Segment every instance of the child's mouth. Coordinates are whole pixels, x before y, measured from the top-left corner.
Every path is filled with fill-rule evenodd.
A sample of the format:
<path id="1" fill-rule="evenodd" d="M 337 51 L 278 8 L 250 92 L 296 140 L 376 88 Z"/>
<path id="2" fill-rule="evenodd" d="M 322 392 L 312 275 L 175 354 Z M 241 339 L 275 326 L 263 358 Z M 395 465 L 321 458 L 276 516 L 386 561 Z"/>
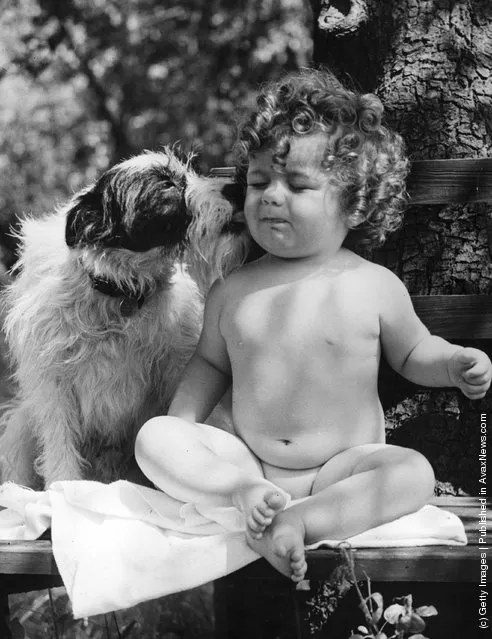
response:
<path id="1" fill-rule="evenodd" d="M 282 218 L 271 217 L 268 217 L 260 219 L 260 222 L 266 223 L 272 225 L 283 225 L 288 224 L 287 220 L 286 220 Z"/>

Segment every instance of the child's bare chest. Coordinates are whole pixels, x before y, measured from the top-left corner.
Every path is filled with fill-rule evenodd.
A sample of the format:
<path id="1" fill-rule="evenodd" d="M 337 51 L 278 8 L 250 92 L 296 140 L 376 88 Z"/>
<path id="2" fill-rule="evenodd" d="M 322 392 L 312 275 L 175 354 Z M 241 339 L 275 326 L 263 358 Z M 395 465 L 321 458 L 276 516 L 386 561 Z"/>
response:
<path id="1" fill-rule="evenodd" d="M 310 349 L 329 348 L 345 353 L 373 348 L 379 337 L 379 323 L 377 311 L 367 291 L 358 287 L 343 288 L 339 283 L 328 280 L 313 280 L 267 287 L 249 291 L 239 296 L 228 306 L 221 328 L 230 350 L 261 349 L 266 352 L 286 347 L 291 353 L 301 348 L 308 353 Z"/>

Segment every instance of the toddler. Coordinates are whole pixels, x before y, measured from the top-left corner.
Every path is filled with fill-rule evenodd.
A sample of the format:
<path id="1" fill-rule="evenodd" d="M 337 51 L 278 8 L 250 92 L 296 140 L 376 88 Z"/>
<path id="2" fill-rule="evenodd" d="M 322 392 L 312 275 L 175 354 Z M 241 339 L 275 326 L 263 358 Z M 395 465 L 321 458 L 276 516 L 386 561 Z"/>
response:
<path id="1" fill-rule="evenodd" d="M 347 237 L 375 245 L 400 223 L 407 165 L 400 137 L 381 125 L 383 107 L 375 95 L 359 95 L 342 87 L 332 75 L 322 71 L 307 71 L 289 76 L 261 91 L 256 108 L 239 133 L 239 168 L 247 183 L 244 213 L 250 235 L 266 253 L 212 286 L 206 302 L 203 329 L 196 351 L 187 366 L 167 416 L 151 419 L 138 433 L 135 455 L 144 473 L 161 489 L 181 501 L 234 505 L 245 514 L 247 543 L 293 581 L 302 581 L 307 570 L 303 546 L 324 539 L 344 539 L 419 509 L 433 496 L 434 474 L 428 461 L 416 451 L 386 444 L 383 412 L 377 393 L 378 367 L 382 353 L 394 370 L 417 384 L 440 387 L 456 386 L 470 399 L 482 398 L 490 385 L 492 366 L 486 354 L 476 349 L 459 347 L 431 334 L 416 315 L 404 285 L 391 271 L 365 260 L 347 248 Z M 202 424 L 232 382 L 233 434 Z M 286 508 L 289 499 L 305 498 Z"/>

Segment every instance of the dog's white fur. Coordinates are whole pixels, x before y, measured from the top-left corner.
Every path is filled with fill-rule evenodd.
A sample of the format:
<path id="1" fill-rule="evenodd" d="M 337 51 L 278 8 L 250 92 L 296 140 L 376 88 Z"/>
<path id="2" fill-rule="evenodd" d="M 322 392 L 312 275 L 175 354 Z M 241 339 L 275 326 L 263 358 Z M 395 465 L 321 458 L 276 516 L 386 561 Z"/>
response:
<path id="1" fill-rule="evenodd" d="M 17 267 L 18 275 L 6 289 L 3 299 L 6 309 L 5 330 L 13 364 L 17 395 L 2 417 L 4 432 L 0 439 L 1 479 L 36 487 L 59 480 L 90 477 L 105 481 L 114 480 L 126 472 L 138 428 L 152 416 L 165 413 L 183 367 L 193 352 L 201 328 L 203 296 L 212 281 L 243 261 L 248 245 L 247 237 L 222 231 L 234 214 L 233 206 L 220 194 L 221 181 L 200 177 L 167 150 L 163 153 L 145 154 L 127 162 L 125 170 L 144 170 L 153 164 L 167 164 L 170 171 L 186 177 L 185 202 L 192 217 L 188 230 L 188 244 L 184 254 L 161 246 L 137 253 L 124 248 L 102 248 L 95 246 L 69 248 L 65 241 L 66 216 L 73 203 L 42 219 L 25 219 L 21 229 L 21 256 Z M 149 292 L 141 309 L 127 318 L 121 314 L 118 300 L 98 292 L 91 286 L 89 272 L 132 287 L 143 285 Z"/>

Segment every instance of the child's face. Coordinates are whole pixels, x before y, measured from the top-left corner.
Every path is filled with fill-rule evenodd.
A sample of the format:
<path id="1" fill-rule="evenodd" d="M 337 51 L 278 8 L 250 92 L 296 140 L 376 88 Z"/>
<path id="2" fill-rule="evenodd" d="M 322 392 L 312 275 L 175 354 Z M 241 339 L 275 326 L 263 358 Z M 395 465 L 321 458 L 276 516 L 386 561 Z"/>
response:
<path id="1" fill-rule="evenodd" d="M 245 215 L 249 230 L 255 241 L 270 254 L 283 258 L 313 258 L 328 259 L 336 254 L 348 232 L 348 228 L 339 208 L 336 189 L 330 184 L 328 173 L 320 166 L 327 143 L 327 136 L 321 132 L 308 136 L 291 138 L 290 148 L 285 167 L 281 168 L 272 163 L 272 151 L 268 149 L 262 150 L 250 157 L 247 179 L 248 184 L 245 205 Z"/>

